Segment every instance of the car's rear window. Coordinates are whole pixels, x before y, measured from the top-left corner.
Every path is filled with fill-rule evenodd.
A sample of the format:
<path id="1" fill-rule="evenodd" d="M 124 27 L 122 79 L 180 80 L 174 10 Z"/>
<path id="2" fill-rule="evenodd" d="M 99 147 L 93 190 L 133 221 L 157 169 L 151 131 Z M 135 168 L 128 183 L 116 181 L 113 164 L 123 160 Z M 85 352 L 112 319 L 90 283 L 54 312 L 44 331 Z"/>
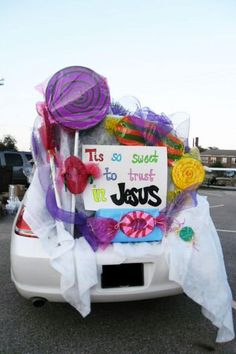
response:
<path id="1" fill-rule="evenodd" d="M 23 160 L 20 154 L 14 153 L 5 153 L 5 157 L 6 165 L 9 166 L 23 166 Z"/>

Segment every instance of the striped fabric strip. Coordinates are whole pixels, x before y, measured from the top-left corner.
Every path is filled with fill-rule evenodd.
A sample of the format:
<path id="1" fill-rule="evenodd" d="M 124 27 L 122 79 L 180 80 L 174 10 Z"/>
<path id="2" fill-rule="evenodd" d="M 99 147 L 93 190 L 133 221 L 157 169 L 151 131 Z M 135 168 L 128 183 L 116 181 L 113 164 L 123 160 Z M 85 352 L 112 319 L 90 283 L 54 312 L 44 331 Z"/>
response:
<path id="1" fill-rule="evenodd" d="M 142 134 L 132 122 L 131 118 L 128 116 L 126 116 L 117 124 L 115 132 L 116 137 L 120 144 L 125 145 L 145 145 L 145 142 Z"/>

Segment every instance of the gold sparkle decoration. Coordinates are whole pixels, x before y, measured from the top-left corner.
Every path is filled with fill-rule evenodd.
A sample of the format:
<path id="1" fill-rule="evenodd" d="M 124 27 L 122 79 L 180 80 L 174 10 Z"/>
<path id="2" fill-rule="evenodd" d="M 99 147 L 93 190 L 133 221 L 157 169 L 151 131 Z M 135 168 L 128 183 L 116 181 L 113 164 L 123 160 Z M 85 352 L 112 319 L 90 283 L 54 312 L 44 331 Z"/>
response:
<path id="1" fill-rule="evenodd" d="M 105 129 L 109 132 L 107 133 L 113 134 L 118 124 L 121 120 L 124 117 L 117 118 L 110 115 L 107 115 L 105 121 Z"/>

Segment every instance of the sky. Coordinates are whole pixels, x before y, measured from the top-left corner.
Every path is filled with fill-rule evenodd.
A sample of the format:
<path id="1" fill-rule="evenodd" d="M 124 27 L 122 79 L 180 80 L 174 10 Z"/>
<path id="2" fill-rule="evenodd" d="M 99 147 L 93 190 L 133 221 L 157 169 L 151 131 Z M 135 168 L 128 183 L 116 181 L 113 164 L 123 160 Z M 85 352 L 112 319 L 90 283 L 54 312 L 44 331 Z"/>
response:
<path id="1" fill-rule="evenodd" d="M 88 67 L 107 78 L 112 98 L 117 101 L 124 96 L 134 96 L 140 101 L 142 106 L 147 106 L 157 113 L 164 112 L 167 116 L 177 112 L 186 112 L 190 117 L 190 126 L 189 141 L 191 146 L 194 137 L 199 137 L 199 144 L 203 147 L 215 146 L 221 149 L 236 149 L 236 0 L 142 0 L 49 0 L 45 1 L 31 0 L 0 0 L 0 78 L 4 78 L 4 85 L 0 85 L 0 139 L 9 134 L 17 140 L 17 145 L 20 150 L 29 150 L 32 127 L 37 114 L 35 107 L 36 102 L 45 100 L 43 95 L 34 88 L 49 78 L 59 70 L 68 66 L 76 65 Z"/>

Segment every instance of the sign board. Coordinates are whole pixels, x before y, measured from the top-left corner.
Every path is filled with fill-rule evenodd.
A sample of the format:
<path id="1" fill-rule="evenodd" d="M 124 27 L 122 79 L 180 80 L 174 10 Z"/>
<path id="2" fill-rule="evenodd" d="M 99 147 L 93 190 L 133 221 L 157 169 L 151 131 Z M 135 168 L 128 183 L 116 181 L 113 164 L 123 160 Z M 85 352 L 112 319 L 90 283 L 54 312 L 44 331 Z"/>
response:
<path id="1" fill-rule="evenodd" d="M 88 184 L 83 194 L 84 205 L 86 210 L 95 210 L 107 208 L 143 208 L 141 209 L 154 208 L 163 209 L 166 205 L 167 183 L 167 154 L 166 147 L 144 146 L 128 146 L 106 145 L 82 145 L 82 159 L 85 164 L 90 162 L 97 163 L 101 171 L 101 177 L 95 180 L 92 184 Z"/>

